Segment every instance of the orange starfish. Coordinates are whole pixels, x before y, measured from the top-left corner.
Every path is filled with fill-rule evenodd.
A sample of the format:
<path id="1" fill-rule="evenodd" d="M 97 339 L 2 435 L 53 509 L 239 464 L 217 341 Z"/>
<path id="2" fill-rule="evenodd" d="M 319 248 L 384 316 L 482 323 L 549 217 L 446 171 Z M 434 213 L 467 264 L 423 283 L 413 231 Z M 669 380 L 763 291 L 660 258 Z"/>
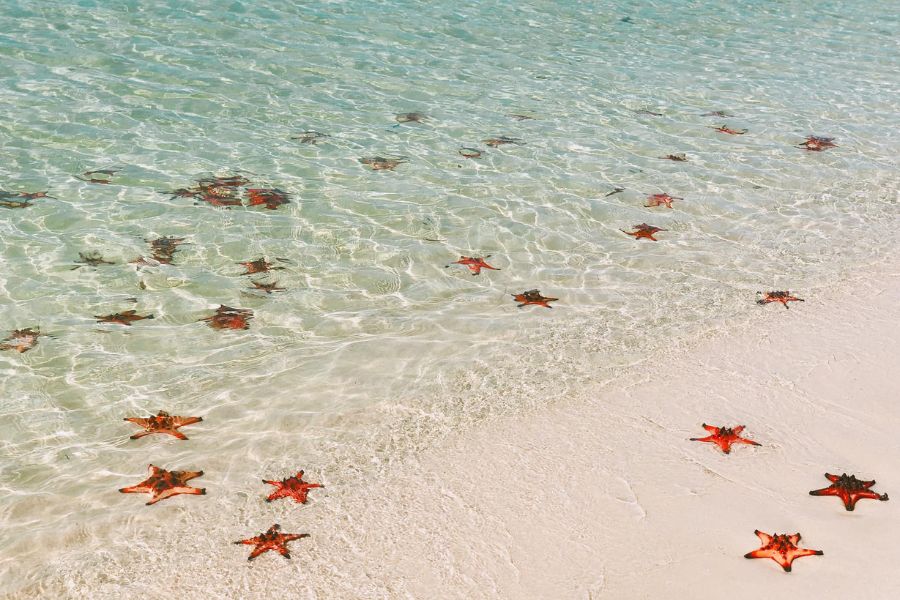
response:
<path id="1" fill-rule="evenodd" d="M 290 203 L 288 194 L 276 188 L 271 189 L 257 188 L 247 190 L 247 194 L 249 202 L 248 206 L 256 206 L 265 205 L 266 209 L 275 210 L 278 206 Z"/>
<path id="2" fill-rule="evenodd" d="M 804 142 L 803 142 L 797 146 L 809 151 L 822 151 L 828 148 L 833 148 L 838 146 L 833 143 L 834 138 L 814 136 L 815 135 L 809 135 Z"/>
<path id="3" fill-rule="evenodd" d="M 838 496 L 843 502 L 847 511 L 853 511 L 858 500 L 861 499 L 873 499 L 883 501 L 889 500 L 888 495 L 875 493 L 869 489 L 876 483 L 874 480 L 868 481 L 859 480 L 853 475 L 849 476 L 845 473 L 839 476 L 826 473 L 825 477 L 833 483 L 829 487 L 817 490 L 810 491 L 809 494 L 815 496 Z"/>
<path id="4" fill-rule="evenodd" d="M 542 296 L 537 289 L 532 289 L 518 294 L 514 294 L 513 297 L 515 301 L 519 302 L 518 307 L 521 308 L 527 305 L 536 305 L 543 306 L 547 308 L 552 308 L 549 304 L 549 302 L 558 301 L 558 298 L 546 297 Z"/>
<path id="5" fill-rule="evenodd" d="M 4 343 L 0 344 L 0 350 L 8 350 L 13 349 L 20 353 L 23 353 L 33 348 L 38 343 L 38 339 L 40 335 L 40 328 L 28 328 L 20 330 L 13 330 L 9 337 L 3 340 Z"/>
<path id="6" fill-rule="evenodd" d="M 284 267 L 277 267 L 273 266 L 273 263 L 269 263 L 265 258 L 262 258 L 251 261 L 236 263 L 245 267 L 246 271 L 240 275 L 249 275 L 267 272 L 273 270 L 282 270 Z"/>
<path id="7" fill-rule="evenodd" d="M 654 236 L 655 233 L 668 230 L 663 229 L 643 223 L 636 225 L 632 225 L 635 231 L 631 232 L 619 229 L 623 232 L 637 239 L 644 238 L 654 241 L 658 241 Z"/>
<path id="8" fill-rule="evenodd" d="M 676 200 L 684 200 L 680 197 L 673 197 L 666 193 L 660 193 L 656 194 L 648 195 L 648 204 L 643 205 L 646 207 L 654 207 L 664 205 L 671 209 L 672 207 L 672 202 Z"/>
<path id="9" fill-rule="evenodd" d="M 823 555 L 824 551 L 819 550 L 801 549 L 795 545 L 800 541 L 801 537 L 799 533 L 791 535 L 783 534 L 776 534 L 770 535 L 755 529 L 754 533 L 760 538 L 763 545 L 761 548 L 743 555 L 748 559 L 759 558 L 771 558 L 781 566 L 785 572 L 790 572 L 793 560 L 800 557 L 815 555 Z"/>
<path id="10" fill-rule="evenodd" d="M 253 318 L 253 314 L 252 310 L 229 307 L 225 305 L 220 305 L 215 314 L 211 316 L 199 320 L 208 322 L 209 326 L 215 329 L 249 329 L 249 320 Z"/>
<path id="11" fill-rule="evenodd" d="M 123 420 L 131 422 L 145 429 L 145 430 L 130 436 L 130 439 L 138 439 L 151 434 L 157 433 L 170 435 L 182 440 L 188 440 L 187 436 L 176 430 L 181 427 L 203 421 L 202 417 L 192 417 L 170 416 L 167 412 L 160 410 L 156 416 L 152 416 L 145 418 L 126 418 Z"/>
<path id="12" fill-rule="evenodd" d="M 304 471 L 302 470 L 295 475 L 284 479 L 280 481 L 266 480 L 262 480 L 264 483 L 276 486 L 278 488 L 266 498 L 266 502 L 271 502 L 277 499 L 291 497 L 297 502 L 305 504 L 307 501 L 307 496 L 310 489 L 319 488 L 324 488 L 322 484 L 303 482 Z"/>
<path id="13" fill-rule="evenodd" d="M 288 542 L 311 536 L 308 534 L 284 534 L 279 532 L 281 528 L 279 524 L 273 524 L 268 531 L 255 537 L 235 542 L 234 544 L 252 545 L 256 546 L 247 559 L 252 560 L 267 551 L 276 551 L 287 559 L 291 558 L 289 551 L 286 546 Z"/>
<path id="14" fill-rule="evenodd" d="M 287 288 L 280 287 L 277 285 L 277 281 L 270 283 L 265 283 L 251 280 L 251 283 L 255 289 L 263 291 L 267 294 L 278 291 L 283 291 Z"/>
<path id="15" fill-rule="evenodd" d="M 200 495 L 205 495 L 205 488 L 197 488 L 187 485 L 187 481 L 202 476 L 204 471 L 193 472 L 189 471 L 168 471 L 150 464 L 149 467 L 151 475 L 137 485 L 120 489 L 120 493 L 151 493 L 151 499 L 146 505 L 151 505 L 157 502 L 179 494 Z"/>
<path id="16" fill-rule="evenodd" d="M 710 442 L 717 444 L 726 455 L 730 453 L 732 444 L 737 443 L 760 446 L 761 444 L 745 438 L 740 437 L 740 433 L 745 429 L 745 426 L 739 426 L 732 428 L 710 426 L 703 422 L 702 427 L 712 434 L 703 438 L 690 438 L 691 441 Z"/>
<path id="17" fill-rule="evenodd" d="M 142 316 L 136 314 L 136 310 L 128 310 L 120 313 L 115 313 L 103 316 L 95 316 L 98 323 L 113 323 L 130 326 L 132 322 L 147 319 L 155 319 L 153 314 Z"/>
<path id="18" fill-rule="evenodd" d="M 744 134 L 749 130 L 745 129 L 737 130 L 729 128 L 725 125 L 718 126 L 710 126 L 715 130 L 722 133 L 733 135 L 742 135 Z"/>
<path id="19" fill-rule="evenodd" d="M 763 298 L 757 300 L 757 304 L 764 305 L 773 302 L 780 302 L 788 309 L 788 302 L 795 301 L 805 302 L 805 300 L 799 298 L 791 295 L 789 291 L 774 291 L 770 292 L 757 292 L 757 294 L 764 294 Z"/>
<path id="20" fill-rule="evenodd" d="M 485 262 L 485 258 L 490 258 L 490 254 L 485 257 L 473 257 L 461 256 L 459 260 L 450 264 L 458 264 L 467 266 L 469 268 L 473 275 L 480 275 L 481 269 L 498 270 L 502 270 L 491 266 Z M 447 265 L 445 268 L 449 267 L 451 265 Z"/>

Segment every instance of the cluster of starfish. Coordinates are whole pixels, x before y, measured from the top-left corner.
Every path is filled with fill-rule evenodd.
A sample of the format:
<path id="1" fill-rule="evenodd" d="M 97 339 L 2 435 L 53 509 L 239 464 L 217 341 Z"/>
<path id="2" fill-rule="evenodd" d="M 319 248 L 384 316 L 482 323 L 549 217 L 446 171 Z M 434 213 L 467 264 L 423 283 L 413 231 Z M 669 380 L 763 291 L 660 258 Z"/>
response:
<path id="1" fill-rule="evenodd" d="M 165 193 L 174 198 L 192 198 L 200 202 L 213 206 L 226 208 L 245 205 L 246 200 L 246 206 L 262 206 L 270 210 L 275 210 L 280 206 L 290 203 L 289 193 L 276 188 L 252 188 L 250 180 L 240 175 L 228 175 L 202 178 L 196 181 L 196 185 L 186 188 L 180 188 Z"/>
<path id="2" fill-rule="evenodd" d="M 46 192 L 11 192 L 0 190 L 0 207 L 7 208 L 24 208 L 32 206 L 31 200 L 42 198 L 54 198 Z"/>

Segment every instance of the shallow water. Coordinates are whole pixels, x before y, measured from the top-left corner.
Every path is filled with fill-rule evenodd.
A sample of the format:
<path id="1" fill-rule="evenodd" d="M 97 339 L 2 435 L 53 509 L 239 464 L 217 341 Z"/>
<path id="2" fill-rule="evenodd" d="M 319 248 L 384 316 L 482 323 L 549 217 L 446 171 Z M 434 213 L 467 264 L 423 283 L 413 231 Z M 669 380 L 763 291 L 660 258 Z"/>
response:
<path id="1" fill-rule="evenodd" d="M 244 559 L 213 540 L 262 531 L 291 507 L 262 507 L 260 477 L 284 477 L 300 467 L 329 487 L 302 510 L 327 514 L 327 494 L 352 493 L 368 472 L 487 416 L 525 410 L 575 391 L 586 381 L 605 381 L 647 356 L 654 343 L 675 343 L 701 334 L 710 323 L 752 310 L 756 290 L 788 288 L 809 297 L 850 271 L 896 250 L 900 145 L 888 135 L 898 126 L 898 19 L 888 2 L 671 3 L 429 3 L 394 0 L 286 6 L 279 2 L 198 3 L 188 12 L 178 3 L 0 2 L 0 97 L 7 118 L 0 122 L 0 189 L 51 192 L 25 209 L 0 209 L 0 293 L 5 331 L 38 325 L 47 335 L 28 353 L 2 352 L 0 591 L 39 595 L 48 569 L 83 591 L 127 584 L 130 571 L 187 548 L 159 519 L 188 513 L 212 528 L 201 545 L 211 571 L 229 570 Z M 275 211 L 253 208 L 218 209 L 159 192 L 191 185 L 200 176 L 233 174 L 292 193 L 292 203 Z M 153 507 L 115 490 L 141 480 L 149 462 L 170 468 L 205 469 L 206 498 L 181 497 Z M 153 437 L 128 441 L 135 428 L 121 419 L 161 410 L 206 419 L 186 429 L 190 442 Z M 284 258 L 271 278 L 288 290 L 267 296 L 250 291 L 238 261 Z M 148 253 L 146 240 L 165 235 L 187 238 L 172 264 L 138 269 L 127 262 Z M 249 331 L 217 331 L 197 322 L 221 303 L 254 310 Z M 517 309 L 510 295 L 533 287 L 560 299 L 553 309 Z M 132 308 L 156 317 L 131 326 L 97 325 L 91 317 Z M 444 267 L 460 255 L 488 255 L 498 269 L 474 277 L 462 266 Z M 643 221 L 668 229 L 657 243 L 632 239 L 618 230 Z M 357 160 L 378 154 L 409 157 L 394 171 L 370 171 Z M 817 153 L 795 147 L 808 134 L 834 136 L 840 147 Z M 80 182 L 73 174 L 120 166 L 110 186 Z M 92 249 L 118 264 L 72 270 L 79 253 Z M 648 193 L 684 197 L 671 209 L 642 207 Z M 489 149 L 481 140 L 504 134 L 526 142 Z M 289 139 L 307 129 L 330 134 L 316 145 Z M 750 130 L 744 136 L 727 136 L 708 128 L 722 123 Z M 396 124 L 395 113 L 426 113 L 425 123 Z M 484 149 L 482 159 L 465 159 L 456 152 L 463 146 Z M 338 559 L 326 545 L 317 554 L 321 566 Z M 660 155 L 684 152 L 689 162 L 661 161 Z M 701 116 L 716 109 L 734 117 Z M 128 554 L 140 538 L 144 552 Z"/>

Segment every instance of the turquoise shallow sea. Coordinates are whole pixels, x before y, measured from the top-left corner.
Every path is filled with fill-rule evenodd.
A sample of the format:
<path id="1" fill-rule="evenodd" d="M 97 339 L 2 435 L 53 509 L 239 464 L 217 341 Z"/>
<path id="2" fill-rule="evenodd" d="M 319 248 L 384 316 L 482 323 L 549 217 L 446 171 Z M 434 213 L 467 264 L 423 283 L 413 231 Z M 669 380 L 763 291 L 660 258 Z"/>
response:
<path id="1" fill-rule="evenodd" d="M 335 494 L 352 494 L 372 471 L 487 417 L 531 409 L 646 359 L 652 343 L 680 343 L 703 334 L 711 324 L 753 309 L 757 289 L 790 289 L 810 299 L 851 271 L 895 254 L 898 244 L 900 24 L 894 3 L 858 0 L 822 2 L 415 2 L 404 0 L 328 2 L 97 2 L 0 0 L 0 190 L 50 193 L 23 208 L 0 208 L 0 334 L 32 326 L 47 334 L 30 352 L 0 352 L 0 592 L 38 597 L 56 588 L 99 598 L 127 586 L 130 574 L 164 556 L 205 556 L 185 577 L 218 577 L 239 598 L 243 579 L 229 572 L 244 560 L 227 542 L 306 511 L 323 524 L 345 523 L 321 493 L 303 508 L 262 504 L 261 478 L 285 477 L 301 467 Z M 199 178 L 236 174 L 291 194 L 291 203 L 270 211 L 259 207 L 218 208 L 161 192 L 191 186 Z M 204 471 L 205 498 L 183 496 L 152 507 L 116 489 L 142 480 L 148 464 Z M 183 442 L 160 436 L 128 440 L 135 428 L 121 419 L 159 411 L 204 417 Z M 199 322 L 221 304 L 254 311 L 247 331 L 218 331 Z M 171 265 L 130 265 L 160 235 L 185 239 Z M 286 288 L 270 295 L 254 291 L 238 263 L 264 257 L 283 268 L 260 279 Z M 341 582 L 326 544 L 311 567 L 325 596 Z M 534 288 L 559 299 L 553 308 L 517 308 L 510 295 Z M 129 327 L 96 323 L 93 316 L 131 309 L 156 317 Z M 453 262 L 461 255 L 486 256 L 498 270 L 475 276 Z M 643 221 L 664 228 L 657 243 L 628 237 L 620 231 Z M 377 155 L 407 157 L 395 170 L 372 171 L 358 159 Z M 796 147 L 809 134 L 834 137 L 838 148 L 813 153 Z M 115 264 L 73 269 L 80 252 L 94 251 Z M 117 169 L 109 184 L 87 183 L 74 176 L 96 169 Z M 202 522 L 205 538 L 189 541 L 171 523 Z M 644 208 L 649 193 L 678 196 L 672 207 Z M 329 134 L 314 145 L 291 138 L 309 129 Z M 488 147 L 483 140 L 501 135 L 525 143 Z M 425 121 L 397 124 L 394 115 L 415 110 Z M 730 136 L 711 129 L 724 124 L 748 133 Z M 460 147 L 480 148 L 482 158 L 463 158 Z M 686 163 L 659 158 L 684 152 Z"/>

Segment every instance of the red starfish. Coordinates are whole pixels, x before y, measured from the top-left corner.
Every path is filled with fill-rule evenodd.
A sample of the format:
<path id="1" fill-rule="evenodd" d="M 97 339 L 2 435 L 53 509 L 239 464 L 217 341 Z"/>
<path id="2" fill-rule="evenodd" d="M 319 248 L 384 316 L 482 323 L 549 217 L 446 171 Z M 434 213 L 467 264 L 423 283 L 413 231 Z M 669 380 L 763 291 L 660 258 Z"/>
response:
<path id="1" fill-rule="evenodd" d="M 450 264 L 458 264 L 467 266 L 474 275 L 480 275 L 481 269 L 500 270 L 500 269 L 491 266 L 485 262 L 485 258 L 490 258 L 490 255 L 483 257 L 473 257 L 461 256 L 459 260 Z M 448 268 L 451 265 L 447 265 Z"/>
<path id="2" fill-rule="evenodd" d="M 147 319 L 154 319 L 154 315 L 150 314 L 145 316 L 137 315 L 135 310 L 128 310 L 123 312 L 102 316 L 95 316 L 98 323 L 113 323 L 130 326 L 132 322 Z"/>
<path id="3" fill-rule="evenodd" d="M 268 531 L 255 537 L 235 542 L 234 544 L 256 545 L 247 560 L 251 560 L 264 553 L 271 550 L 276 551 L 284 557 L 290 559 L 290 553 L 285 544 L 291 541 L 309 537 L 309 534 L 284 534 L 279 532 L 281 528 L 279 524 L 273 524 Z"/>
<path id="4" fill-rule="evenodd" d="M 248 189 L 247 193 L 249 201 L 249 206 L 256 206 L 263 205 L 270 210 L 275 210 L 278 206 L 290 203 L 288 194 L 278 189 Z"/>
<path id="5" fill-rule="evenodd" d="M 805 300 L 799 298 L 791 295 L 789 291 L 773 291 L 771 292 L 757 292 L 757 294 L 762 294 L 765 296 L 761 299 L 757 300 L 757 304 L 764 305 L 773 302 L 781 302 L 787 310 L 789 307 L 787 303 L 793 301 L 797 301 L 804 302 Z"/>
<path id="6" fill-rule="evenodd" d="M 151 493 L 151 499 L 146 505 L 151 505 L 157 502 L 179 494 L 200 495 L 205 495 L 205 488 L 197 488 L 187 485 L 187 481 L 203 475 L 203 471 L 192 472 L 188 471 L 168 471 L 150 464 L 149 468 L 151 473 L 149 477 L 137 485 L 120 489 L 120 493 Z"/>
<path id="7" fill-rule="evenodd" d="M 229 307 L 224 305 L 220 305 L 215 314 L 211 316 L 199 320 L 206 321 L 213 329 L 249 329 L 249 320 L 253 318 L 253 314 L 252 310 Z"/>
<path id="8" fill-rule="evenodd" d="M 813 136 L 815 135 L 809 135 L 803 143 L 799 144 L 799 147 L 809 151 L 823 151 L 824 149 L 836 147 L 838 146 L 833 143 L 834 138 Z"/>
<path id="9" fill-rule="evenodd" d="M 721 126 L 711 127 L 715 130 L 722 133 L 734 135 L 741 135 L 746 133 L 748 129 L 743 129 L 739 130 L 731 129 L 724 125 L 719 125 Z"/>
<path id="10" fill-rule="evenodd" d="M 730 453 L 732 444 L 737 443 L 760 446 L 757 442 L 744 438 L 739 435 L 745 428 L 745 426 L 739 426 L 732 428 L 710 426 L 703 422 L 702 427 L 712 434 L 703 438 L 690 438 L 691 441 L 710 442 L 717 444 L 726 455 Z"/>
<path id="11" fill-rule="evenodd" d="M 200 183 L 200 190 L 199 199 L 213 206 L 220 207 L 241 206 L 243 202 L 237 197 L 233 186 L 214 182 L 209 183 Z"/>
<path id="12" fill-rule="evenodd" d="M 283 291 L 287 288 L 277 286 L 277 281 L 269 283 L 265 283 L 251 280 L 251 284 L 255 287 L 251 288 L 263 291 L 267 294 L 278 291 Z"/>
<path id="13" fill-rule="evenodd" d="M 791 535 L 783 534 L 776 534 L 770 535 L 755 529 L 754 533 L 760 538 L 763 545 L 761 548 L 743 555 L 748 559 L 759 558 L 771 558 L 776 562 L 787 572 L 791 572 L 791 563 L 797 558 L 807 556 L 825 554 L 820 550 L 800 549 L 795 545 L 802 539 L 799 533 Z"/>
<path id="14" fill-rule="evenodd" d="M 849 476 L 845 473 L 839 476 L 826 473 L 825 476 L 833 484 L 828 487 L 822 489 L 810 491 L 809 494 L 815 496 L 838 496 L 843 502 L 847 511 L 853 511 L 858 500 L 865 498 L 886 501 L 889 499 L 887 494 L 879 494 L 869 490 L 876 482 L 859 480 L 853 475 Z"/>
<path id="15" fill-rule="evenodd" d="M 273 270 L 282 270 L 284 267 L 275 267 L 264 258 L 261 258 L 256 260 L 236 263 L 245 267 L 246 271 L 241 275 L 249 275 L 266 272 Z"/>
<path id="16" fill-rule="evenodd" d="M 636 239 L 645 238 L 654 241 L 658 241 L 654 236 L 655 233 L 668 230 L 663 229 L 643 223 L 636 225 L 632 225 L 635 231 L 631 232 L 619 229 L 628 235 L 635 237 Z"/>
<path id="17" fill-rule="evenodd" d="M 152 257 L 160 263 L 165 264 L 171 264 L 174 257 L 174 253 L 178 251 L 178 246 L 184 242 L 186 238 L 177 238 L 165 236 L 164 237 L 149 241 L 152 251 Z"/>
<path id="18" fill-rule="evenodd" d="M 661 193 L 657 194 L 648 195 L 648 203 L 643 206 L 648 207 L 654 207 L 664 205 L 671 209 L 672 207 L 672 202 L 676 200 L 684 200 L 680 197 L 673 197 L 666 193 Z"/>
<path id="19" fill-rule="evenodd" d="M 38 343 L 38 339 L 40 335 L 40 328 L 27 328 L 25 329 L 12 331 L 9 337 L 3 340 L 4 343 L 0 344 L 0 350 L 6 350 L 15 349 L 18 353 L 23 353 L 33 348 Z"/>
<path id="20" fill-rule="evenodd" d="M 304 482 L 302 479 L 304 474 L 303 469 L 295 475 L 284 479 L 280 481 L 262 480 L 264 483 L 276 486 L 278 488 L 266 498 L 266 502 L 270 502 L 277 499 L 289 497 L 294 499 L 297 502 L 305 504 L 307 501 L 307 496 L 310 489 L 319 488 L 324 488 L 322 484 Z"/>
<path id="21" fill-rule="evenodd" d="M 549 304 L 549 302 L 558 301 L 559 298 L 543 297 L 537 289 L 533 289 L 517 294 L 513 295 L 515 301 L 519 302 L 518 307 L 520 308 L 531 304 L 552 308 Z"/>
<path id="22" fill-rule="evenodd" d="M 182 440 L 188 440 L 187 436 L 176 430 L 181 427 L 203 421 L 202 417 L 190 417 L 170 416 L 167 412 L 160 410 L 156 416 L 151 416 L 147 418 L 126 418 L 123 420 L 131 422 L 145 429 L 145 430 L 130 436 L 130 439 L 138 439 L 151 434 L 157 433 L 170 435 Z"/>

